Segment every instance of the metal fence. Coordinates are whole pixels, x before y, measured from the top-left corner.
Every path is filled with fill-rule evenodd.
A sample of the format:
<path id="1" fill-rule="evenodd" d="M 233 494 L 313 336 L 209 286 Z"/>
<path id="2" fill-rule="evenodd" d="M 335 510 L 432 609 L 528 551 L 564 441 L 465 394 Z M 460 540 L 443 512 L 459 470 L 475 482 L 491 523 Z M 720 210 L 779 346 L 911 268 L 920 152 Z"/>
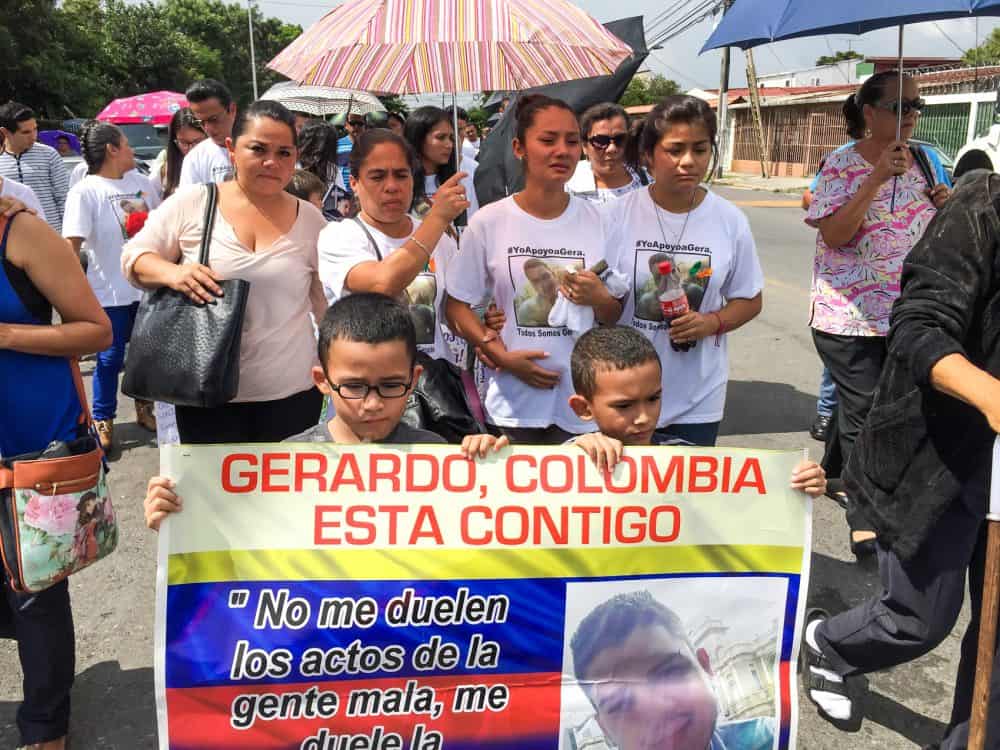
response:
<path id="1" fill-rule="evenodd" d="M 966 142 L 971 106 L 968 102 L 960 103 L 930 105 L 925 108 L 920 116 L 914 136 L 919 140 L 924 140 L 937 146 L 952 158 Z"/>
<path id="2" fill-rule="evenodd" d="M 762 108 L 762 118 L 767 154 L 767 162 L 771 165 L 784 164 L 789 174 L 793 165 L 804 164 L 806 173 L 810 174 L 816 171 L 821 160 L 829 153 L 849 140 L 840 104 L 829 104 Z M 733 156 L 734 160 L 757 161 L 759 156 L 750 113 L 749 109 L 736 111 L 735 135 L 733 146 Z"/>

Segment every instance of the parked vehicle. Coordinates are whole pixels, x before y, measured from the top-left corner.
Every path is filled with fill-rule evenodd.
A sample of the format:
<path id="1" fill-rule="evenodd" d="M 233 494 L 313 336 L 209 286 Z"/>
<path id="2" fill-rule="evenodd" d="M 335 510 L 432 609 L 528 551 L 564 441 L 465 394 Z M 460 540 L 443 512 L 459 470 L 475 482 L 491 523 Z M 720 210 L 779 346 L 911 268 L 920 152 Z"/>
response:
<path id="1" fill-rule="evenodd" d="M 1000 90 L 998 90 L 998 98 L 994 113 L 994 122 L 987 134 L 971 141 L 964 146 L 956 155 L 953 179 L 957 181 L 963 174 L 976 169 L 988 169 L 996 172 L 1000 166 Z"/>

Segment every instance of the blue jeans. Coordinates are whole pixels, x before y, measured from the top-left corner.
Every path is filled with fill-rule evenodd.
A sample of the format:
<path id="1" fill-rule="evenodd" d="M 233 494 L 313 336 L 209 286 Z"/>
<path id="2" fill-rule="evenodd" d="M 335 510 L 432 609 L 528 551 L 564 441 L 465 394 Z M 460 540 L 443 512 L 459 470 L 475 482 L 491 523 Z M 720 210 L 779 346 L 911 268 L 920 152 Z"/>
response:
<path id="1" fill-rule="evenodd" d="M 720 426 L 720 421 L 711 423 L 701 423 L 673 424 L 657 430 L 657 434 L 665 435 L 672 438 L 678 438 L 696 446 L 709 447 L 715 447 Z"/>
<path id="2" fill-rule="evenodd" d="M 828 368 L 824 367 L 822 372 L 819 391 L 819 397 L 817 402 L 816 411 L 818 415 L 831 417 L 834 409 L 837 405 L 838 401 L 835 384 Z"/>
<path id="3" fill-rule="evenodd" d="M 109 307 L 104 308 L 112 324 L 113 340 L 111 347 L 99 353 L 93 380 L 93 419 L 98 420 L 112 420 L 116 417 L 119 374 L 123 368 L 126 346 L 130 339 L 138 306 L 137 302 L 130 305 Z"/>

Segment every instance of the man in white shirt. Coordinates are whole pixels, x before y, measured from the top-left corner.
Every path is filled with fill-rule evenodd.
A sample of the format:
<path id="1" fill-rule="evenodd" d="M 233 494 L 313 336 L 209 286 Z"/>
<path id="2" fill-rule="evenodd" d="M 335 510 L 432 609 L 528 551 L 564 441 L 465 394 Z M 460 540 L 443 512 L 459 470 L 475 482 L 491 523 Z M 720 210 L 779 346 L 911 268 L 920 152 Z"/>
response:
<path id="1" fill-rule="evenodd" d="M 477 158 L 481 145 L 481 139 L 479 134 L 478 127 L 474 122 L 468 121 L 463 129 L 464 141 L 462 147 L 463 155 L 473 160 Z"/>
<path id="2" fill-rule="evenodd" d="M 236 104 L 228 88 L 222 83 L 213 79 L 203 79 L 191 85 L 185 94 L 197 123 L 209 137 L 193 148 L 183 160 L 179 186 L 226 181 L 232 176 L 232 165 L 225 142 L 231 135 L 236 116 Z"/>
<path id="3" fill-rule="evenodd" d="M 467 112 L 461 108 L 456 108 L 457 116 L 457 130 L 458 148 L 462 158 L 458 167 L 458 171 L 467 173 L 467 177 L 462 182 L 470 201 L 470 206 L 467 212 L 467 219 L 471 219 L 472 215 L 480 208 L 476 196 L 474 179 L 478 164 L 474 157 L 470 157 L 464 150 L 464 136 L 469 120 Z"/>

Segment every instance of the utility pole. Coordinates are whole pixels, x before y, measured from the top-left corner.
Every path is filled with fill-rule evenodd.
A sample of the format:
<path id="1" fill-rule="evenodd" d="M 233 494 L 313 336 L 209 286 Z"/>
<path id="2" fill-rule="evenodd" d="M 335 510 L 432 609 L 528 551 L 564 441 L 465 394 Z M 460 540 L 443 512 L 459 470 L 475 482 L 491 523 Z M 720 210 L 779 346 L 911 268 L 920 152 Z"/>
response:
<path id="1" fill-rule="evenodd" d="M 725 46 L 722 50 L 721 77 L 718 104 L 719 142 L 719 158 L 717 168 L 717 177 L 722 179 L 724 171 L 724 163 L 728 145 L 728 99 L 730 68 L 730 48 Z M 734 0 L 724 0 L 722 13 L 725 14 L 733 4 Z"/>
<path id="2" fill-rule="evenodd" d="M 252 14 L 253 6 L 251 0 L 248 0 L 247 4 L 248 12 L 249 42 L 250 59 L 252 78 L 252 84 L 253 98 L 256 102 L 258 98 L 258 90 L 257 75 L 255 59 L 254 36 L 254 30 Z"/>

